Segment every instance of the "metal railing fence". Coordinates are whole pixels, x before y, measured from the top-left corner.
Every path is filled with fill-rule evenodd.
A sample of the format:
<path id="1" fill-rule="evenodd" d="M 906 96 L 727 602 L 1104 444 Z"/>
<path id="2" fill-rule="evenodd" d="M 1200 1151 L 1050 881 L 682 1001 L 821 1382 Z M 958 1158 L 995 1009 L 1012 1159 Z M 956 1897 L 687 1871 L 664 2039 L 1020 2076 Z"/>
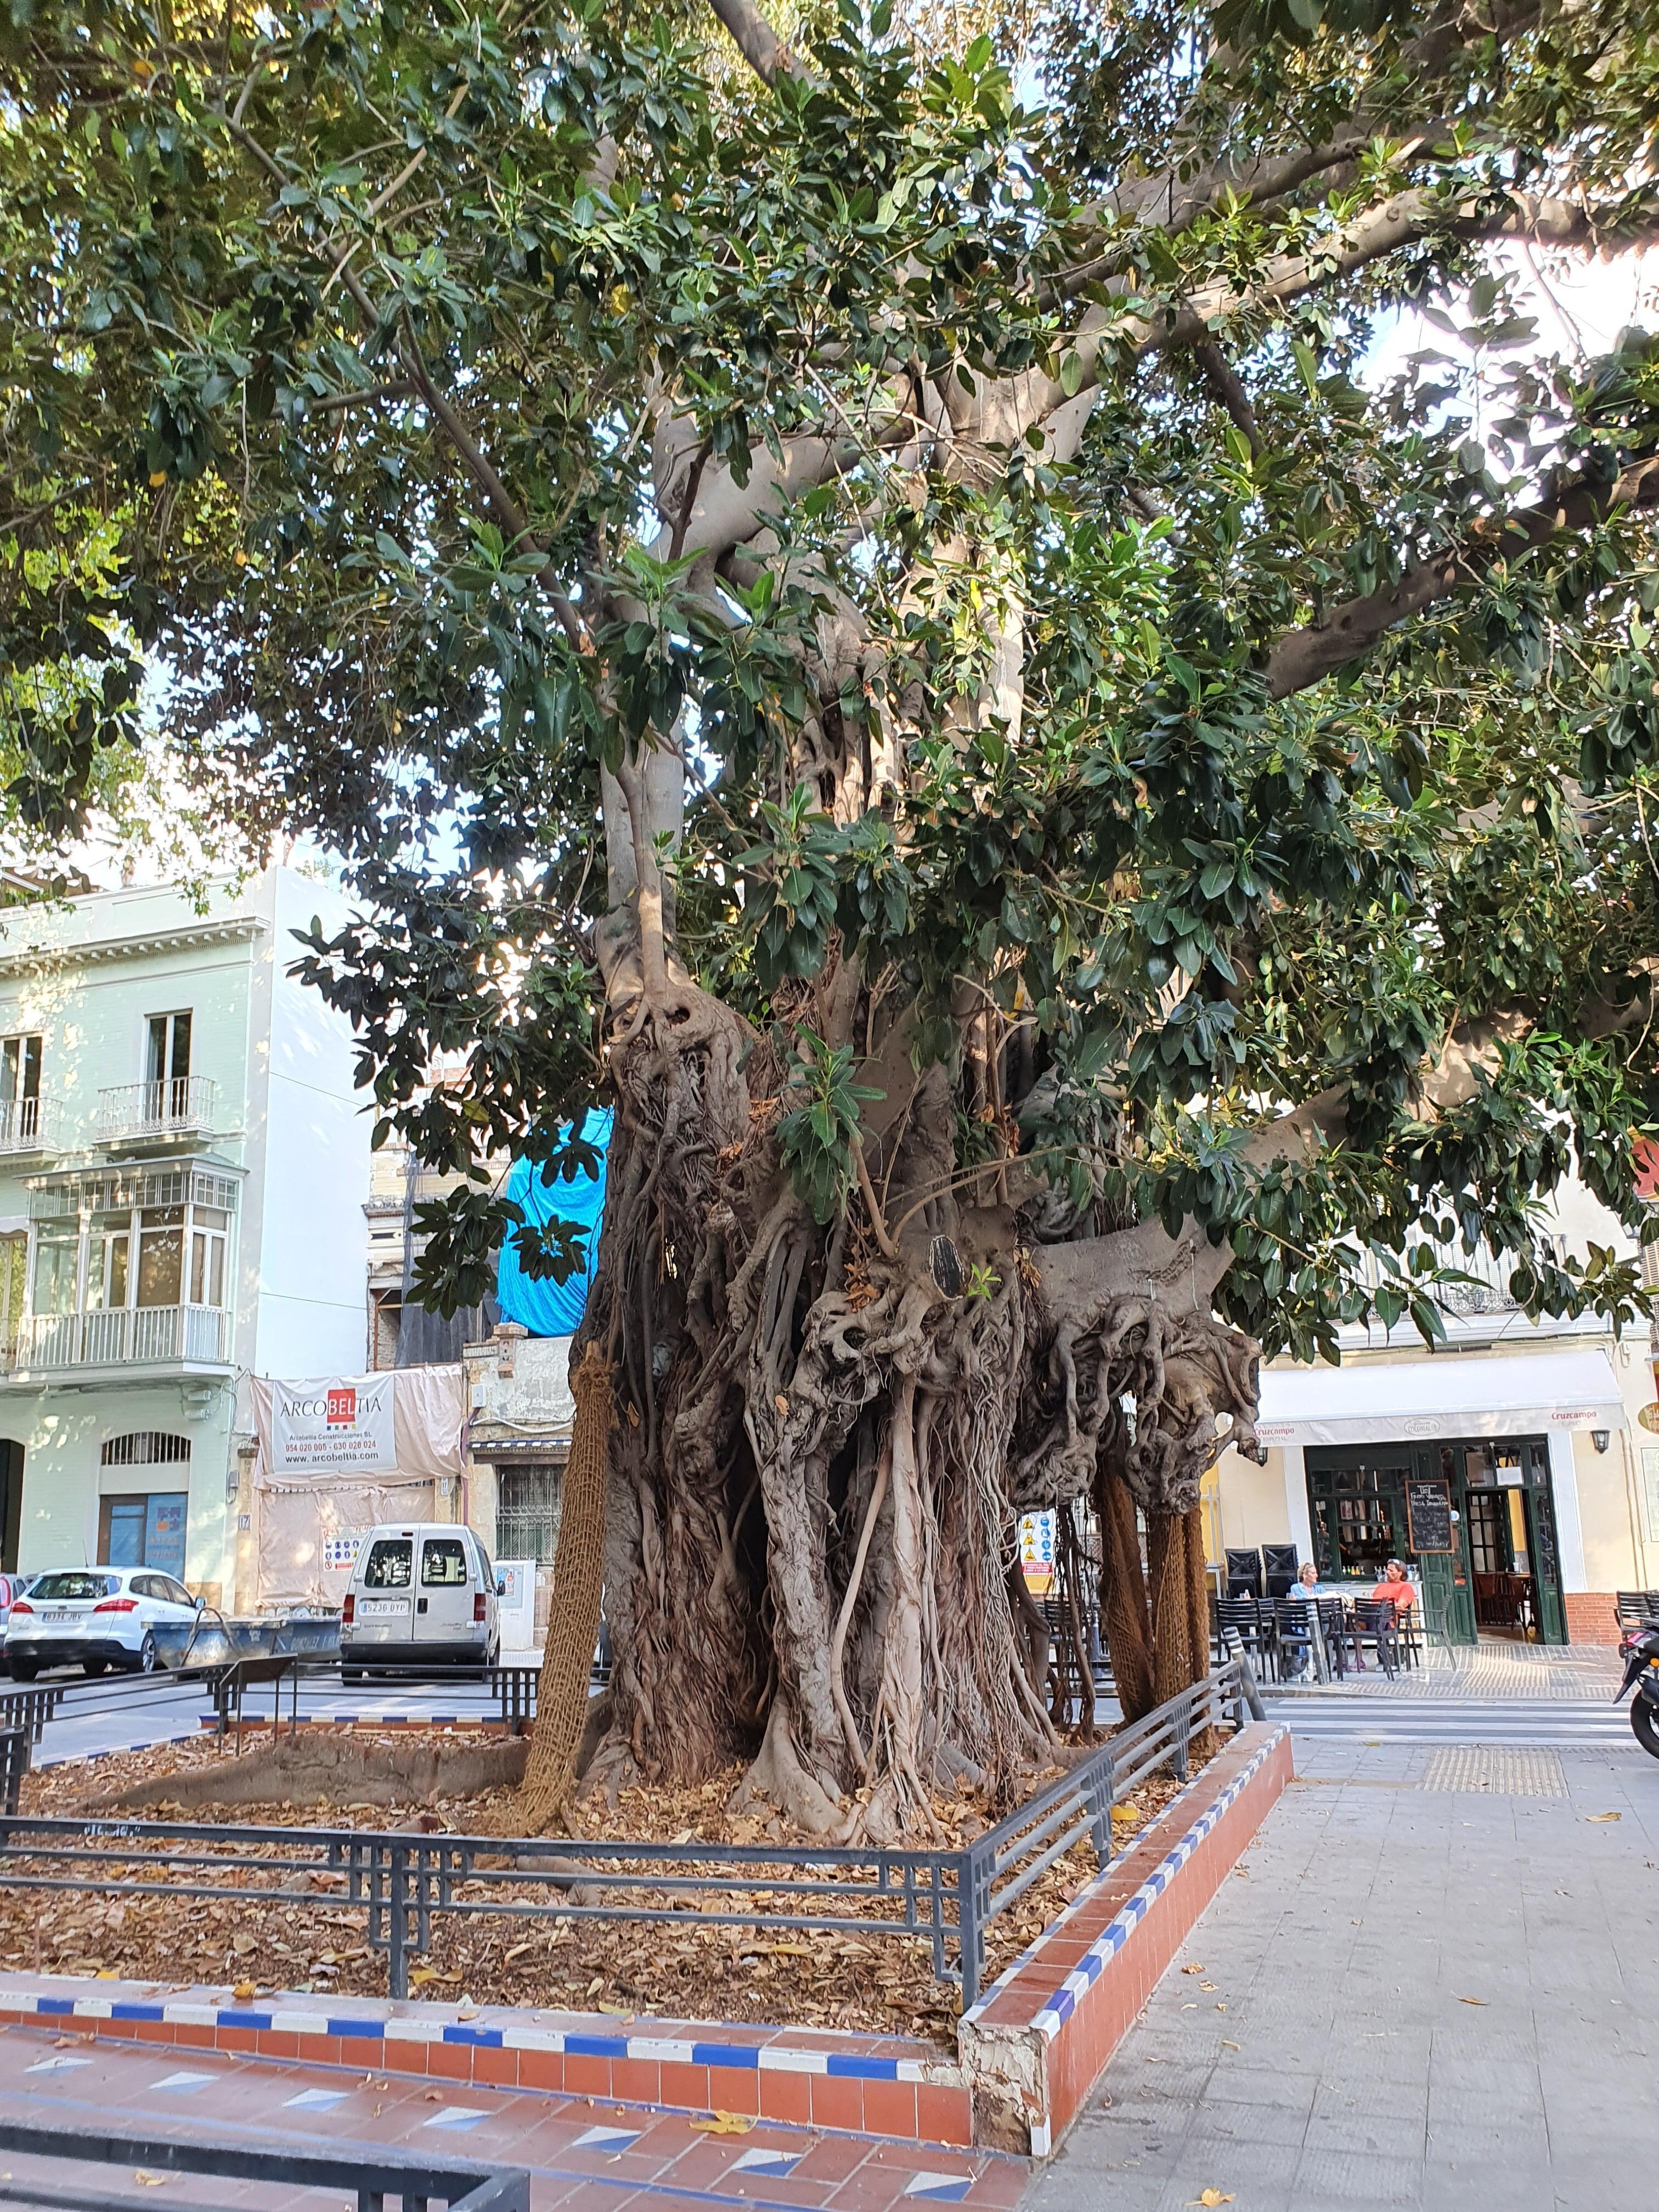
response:
<path id="1" fill-rule="evenodd" d="M 359 2212 L 381 2212 L 386 2197 L 399 2197 L 404 2212 L 425 2212 L 434 2201 L 447 2204 L 449 2212 L 529 2212 L 529 2173 L 525 2169 L 403 2154 L 392 2148 L 376 2154 L 313 2154 L 246 2136 L 234 2142 L 167 2135 L 141 2136 L 0 2121 L 0 2151 L 11 2155 L 123 2169 L 119 2188 L 46 2187 L 1 2175 L 0 2196 L 31 2206 L 51 2206 L 58 2212 L 129 2212 L 135 2201 L 127 2185 L 135 2170 L 140 2181 L 154 2179 L 158 2172 L 205 2176 L 280 2189 L 284 2201 L 296 2190 L 350 2191 Z"/>
<path id="2" fill-rule="evenodd" d="M 300 1711 L 299 1698 L 303 1684 L 342 1680 L 338 1662 L 326 1656 L 301 1653 L 250 1656 L 216 1667 L 204 1676 L 213 1697 L 217 1735 L 222 1736 L 234 1728 L 240 1749 L 245 1724 L 261 1723 L 264 1717 L 249 1706 L 250 1692 L 266 1686 L 271 1691 L 270 1721 L 273 1728 L 282 1725 L 286 1699 L 288 1724 L 291 1733 L 307 1717 Z M 495 1717 L 508 1733 L 517 1737 L 535 1717 L 541 1669 L 538 1666 L 495 1666 L 475 1670 L 457 1669 L 459 1678 L 482 1685 L 496 1706 Z M 434 1670 L 411 1664 L 378 1666 L 368 1670 L 387 1688 L 432 1687 Z M 492 1716 L 482 1710 L 468 1717 L 483 1721 Z"/>
<path id="3" fill-rule="evenodd" d="M 209 1128 L 216 1114 L 218 1085 L 212 1079 L 179 1075 L 132 1085 L 104 1088 L 99 1091 L 98 1140 L 106 1143 L 143 1137 L 191 1133 Z"/>
<path id="4" fill-rule="evenodd" d="M 228 1359 L 231 1316 L 224 1310 L 206 1304 L 184 1304 L 83 1310 L 59 1314 L 30 1314 L 19 1316 L 14 1359 L 20 1369 L 51 1370 L 110 1364 L 179 1361 L 222 1364 Z"/>
<path id="5" fill-rule="evenodd" d="M 988 1929 L 1074 1847 L 1091 1843 L 1101 1867 L 1113 1856 L 1111 1809 L 1160 1767 L 1184 1780 L 1192 1735 L 1259 1709 L 1248 1667 L 1234 1661 L 1091 1751 L 1065 1775 L 963 1848 L 919 1849 L 434 1835 L 352 1829 L 0 1815 L 0 1890 L 167 1897 L 366 1913 L 368 1947 L 386 1954 L 390 1995 L 407 1996 L 411 1959 L 430 1948 L 434 1921 L 623 1922 L 894 1937 L 927 1943 L 936 1979 L 960 1982 L 963 2009 L 975 2002 L 984 1972 Z"/>

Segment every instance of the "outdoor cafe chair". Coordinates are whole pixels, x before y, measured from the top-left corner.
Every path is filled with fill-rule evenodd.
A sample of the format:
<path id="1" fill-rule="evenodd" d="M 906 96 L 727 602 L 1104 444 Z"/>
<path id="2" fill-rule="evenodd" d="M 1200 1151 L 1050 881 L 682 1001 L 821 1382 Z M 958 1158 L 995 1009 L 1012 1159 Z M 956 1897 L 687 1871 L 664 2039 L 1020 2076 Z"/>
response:
<path id="1" fill-rule="evenodd" d="M 1644 1620 L 1659 1617 L 1659 1591 L 1620 1591 L 1616 1593 L 1616 1615 L 1619 1626 L 1622 1628 L 1642 1625 Z"/>
<path id="2" fill-rule="evenodd" d="M 1308 1604 L 1283 1595 L 1269 1601 L 1273 1617 L 1273 1631 L 1277 1656 L 1291 1664 L 1280 1667 L 1281 1674 L 1287 1671 L 1312 1675 L 1317 1673 L 1312 1650 L 1312 1631 Z"/>
<path id="3" fill-rule="evenodd" d="M 1259 1548 L 1227 1547 L 1225 1551 L 1225 1568 L 1228 1597 L 1260 1598 L 1263 1594 L 1261 1553 Z"/>
<path id="4" fill-rule="evenodd" d="M 1358 1656 L 1364 1643 L 1369 1639 L 1384 1674 L 1392 1680 L 1400 1667 L 1400 1651 L 1395 1608 L 1390 1601 L 1371 1599 L 1355 1601 L 1349 1625 L 1349 1638 Z"/>
<path id="5" fill-rule="evenodd" d="M 1266 1543 L 1261 1548 L 1264 1580 L 1263 1595 L 1272 1601 L 1289 1595 L 1298 1572 L 1300 1565 L 1296 1545 Z"/>
<path id="6" fill-rule="evenodd" d="M 1316 1605 L 1332 1673 L 1339 1679 L 1345 1679 L 1347 1670 L 1347 1625 L 1344 1601 L 1339 1596 L 1318 1598 Z"/>
<path id="7" fill-rule="evenodd" d="M 1230 1595 L 1217 1598 L 1217 1626 L 1223 1638 L 1230 1628 L 1237 1632 L 1246 1654 L 1257 1666 L 1275 1664 L 1273 1626 L 1270 1608 L 1264 1624 L 1261 1607 L 1254 1597 Z"/>

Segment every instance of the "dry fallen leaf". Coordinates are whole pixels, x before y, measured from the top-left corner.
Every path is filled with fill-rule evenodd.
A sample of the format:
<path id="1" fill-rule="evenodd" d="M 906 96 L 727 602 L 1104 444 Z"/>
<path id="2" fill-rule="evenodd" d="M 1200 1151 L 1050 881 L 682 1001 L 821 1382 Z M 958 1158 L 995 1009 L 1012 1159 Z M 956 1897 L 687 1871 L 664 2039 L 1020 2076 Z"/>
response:
<path id="1" fill-rule="evenodd" d="M 166 2185 L 169 2179 L 167 2175 L 152 2172 L 143 2169 L 135 2169 L 133 2179 L 140 2186 L 155 2187 Z"/>
<path id="2" fill-rule="evenodd" d="M 588 1999 L 594 1997 L 605 1986 L 604 1976 L 595 1976 L 588 1985 L 586 1995 Z"/>
<path id="3" fill-rule="evenodd" d="M 1464 2004 L 1477 2007 L 1486 2007 L 1490 2002 L 1468 1996 L 1461 1996 L 1458 2001 Z"/>
<path id="4" fill-rule="evenodd" d="M 1620 1821 L 1622 1814 L 1618 1811 L 1614 1810 L 1595 1815 L 1585 1816 L 1590 1824 L 1602 1824 Z"/>
<path id="5" fill-rule="evenodd" d="M 1213 2208 L 1235 2201 L 1232 2193 L 1224 2193 L 1213 2187 L 1208 2187 L 1201 2191 L 1199 2197 L 1190 2202 L 1202 2207 Z"/>
<path id="6" fill-rule="evenodd" d="M 1206 1971 L 1201 1964 L 1190 1964 L 1183 1966 L 1181 1970 L 1183 1974 L 1189 1975 L 1200 1974 Z"/>
<path id="7" fill-rule="evenodd" d="M 1226 2039 L 1222 2039 L 1222 2047 L 1231 2049 L 1237 2051 L 1242 2047 L 1238 2043 Z"/>
<path id="8" fill-rule="evenodd" d="M 743 2135 L 750 2131 L 756 2123 L 753 2118 L 725 2111 L 718 2111 L 710 2117 L 695 2119 L 690 2124 L 692 2131 L 723 2136 Z"/>
<path id="9" fill-rule="evenodd" d="M 246 2001 L 252 1998 L 256 1992 L 256 1984 L 249 1980 L 235 1984 L 233 1990 L 233 1996 L 239 2001 Z"/>

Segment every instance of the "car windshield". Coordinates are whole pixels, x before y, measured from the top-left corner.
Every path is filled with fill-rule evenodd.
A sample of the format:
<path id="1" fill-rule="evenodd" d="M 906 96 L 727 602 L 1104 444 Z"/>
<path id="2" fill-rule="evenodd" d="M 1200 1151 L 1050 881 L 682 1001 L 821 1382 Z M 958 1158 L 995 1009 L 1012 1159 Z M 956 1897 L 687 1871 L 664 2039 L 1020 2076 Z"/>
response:
<path id="1" fill-rule="evenodd" d="M 370 1589 L 405 1589 L 410 1587 L 412 1575 L 413 1548 L 411 1540 L 379 1540 L 372 1546 L 363 1577 L 364 1588 Z"/>
<path id="2" fill-rule="evenodd" d="M 115 1594 L 120 1589 L 118 1577 L 85 1571 L 66 1571 L 43 1575 L 35 1583 L 28 1595 L 46 1601 L 96 1601 Z"/>

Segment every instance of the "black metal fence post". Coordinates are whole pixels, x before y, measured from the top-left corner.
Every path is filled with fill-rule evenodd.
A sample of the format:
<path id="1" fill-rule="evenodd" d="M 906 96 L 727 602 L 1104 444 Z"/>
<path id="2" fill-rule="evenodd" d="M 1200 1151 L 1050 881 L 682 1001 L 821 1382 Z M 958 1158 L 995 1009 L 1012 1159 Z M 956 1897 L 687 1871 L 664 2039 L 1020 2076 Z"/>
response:
<path id="1" fill-rule="evenodd" d="M 1099 1866 L 1103 1869 L 1111 1857 L 1113 1850 L 1111 1810 L 1115 1792 L 1114 1767 L 1109 1753 L 1091 1758 L 1085 1771 L 1083 1792 Z"/>
<path id="2" fill-rule="evenodd" d="M 20 1726 L 0 1731 L 0 1790 L 3 1794 L 3 1808 L 8 1814 L 16 1815 L 20 1807 L 21 1782 L 31 1764 L 31 1742 L 28 1730 Z"/>
<path id="3" fill-rule="evenodd" d="M 1183 1784 L 1188 1779 L 1190 1740 L 1194 1692 L 1189 1691 L 1177 1701 L 1171 1717 L 1171 1749 L 1169 1763 L 1176 1779 Z"/>
<path id="4" fill-rule="evenodd" d="M 976 1847 L 957 1856 L 957 1902 L 959 1965 L 962 1990 L 962 2009 L 964 2014 L 976 2002 L 983 1962 L 984 1932 L 979 1909 L 979 1868 L 982 1852 Z"/>
<path id="5" fill-rule="evenodd" d="M 395 1843 L 390 1846 L 387 1868 L 388 1945 L 389 1994 L 395 2001 L 408 1997 L 408 1905 L 409 1848 Z"/>

